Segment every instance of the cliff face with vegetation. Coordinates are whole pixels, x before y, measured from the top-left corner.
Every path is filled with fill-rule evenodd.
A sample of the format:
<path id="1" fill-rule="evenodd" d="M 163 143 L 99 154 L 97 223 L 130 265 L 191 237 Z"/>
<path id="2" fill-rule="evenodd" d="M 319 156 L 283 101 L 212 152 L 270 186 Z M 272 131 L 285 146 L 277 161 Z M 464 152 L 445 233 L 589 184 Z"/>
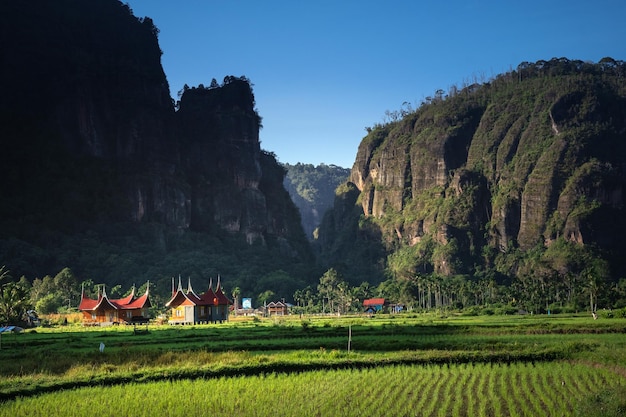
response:
<path id="1" fill-rule="evenodd" d="M 213 83 L 211 87 L 185 88 L 176 111 L 160 61 L 158 30 L 149 18 L 137 19 L 129 8 L 116 0 L 77 1 L 73 0 L 51 1 L 3 2 L 0 15 L 1 59 L 6 87 L 0 100 L 0 134 L 3 152 L 0 216 L 0 261 L 16 275 L 39 276 L 70 266 L 80 278 L 125 285 L 162 279 L 166 288 L 172 275 L 185 274 L 206 281 L 220 272 L 226 285 L 256 292 L 256 280 L 277 270 L 286 275 L 305 268 L 312 261 L 297 211 L 282 184 L 285 173 L 272 154 L 261 150 L 259 140 L 260 118 L 257 114 L 250 82 L 244 77 L 226 77 L 222 84 Z M 251 247 L 259 248 L 254 257 L 248 253 Z"/>
<path id="2" fill-rule="evenodd" d="M 626 273 L 623 238 L 626 228 L 624 217 L 624 187 L 626 183 L 626 64 L 606 58 L 596 64 L 560 59 L 521 64 L 516 71 L 501 75 L 487 83 L 451 89 L 446 95 L 441 90 L 414 111 L 406 112 L 400 120 L 374 127 L 361 143 L 348 183 L 321 228 L 320 242 L 329 265 L 337 265 L 357 283 L 360 276 L 381 280 L 384 276 L 409 278 L 421 274 L 444 276 L 466 275 L 505 281 L 513 279 L 565 279 L 569 275 L 589 274 L 615 281 Z M 345 264 L 344 259 L 361 259 L 369 268 L 356 270 Z"/>
<path id="3" fill-rule="evenodd" d="M 301 213 L 302 225 L 309 240 L 313 240 L 317 235 L 317 229 L 320 224 L 325 213 L 333 204 L 337 187 L 346 182 L 350 174 L 350 169 L 344 168 L 338 166 L 321 164 L 317 166 L 310 164 L 298 163 L 294 165 L 288 164 L 283 165 L 287 172 L 283 184 Z"/>

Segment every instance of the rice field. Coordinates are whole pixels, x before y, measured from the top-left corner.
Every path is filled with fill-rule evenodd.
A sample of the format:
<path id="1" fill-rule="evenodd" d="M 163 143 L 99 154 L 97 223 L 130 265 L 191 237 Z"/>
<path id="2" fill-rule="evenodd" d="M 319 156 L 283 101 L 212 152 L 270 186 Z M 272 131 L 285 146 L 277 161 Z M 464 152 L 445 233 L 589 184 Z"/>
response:
<path id="1" fill-rule="evenodd" d="M 155 326 L 137 335 L 131 328 L 101 329 L 75 327 L 41 328 L 3 339 L 0 355 L 0 417 L 37 416 L 276 416 L 361 416 L 378 415 L 401 416 L 626 416 L 626 319 L 594 320 L 588 317 L 442 317 L 421 316 L 283 319 L 185 327 Z M 349 334 L 351 350 L 347 350 Z"/>
<path id="2" fill-rule="evenodd" d="M 225 377 L 214 379 L 166 381 L 73 389 L 27 398 L 19 398 L 0 405 L 0 416 L 22 417 L 51 416 L 211 416 L 362 416 L 367 415 L 416 416 L 572 416 L 580 402 L 600 391 L 625 386 L 624 378 L 611 370 L 560 361 L 545 363 L 430 365 L 402 365 L 364 369 L 315 371 L 292 374 L 276 373 L 247 377 Z"/>

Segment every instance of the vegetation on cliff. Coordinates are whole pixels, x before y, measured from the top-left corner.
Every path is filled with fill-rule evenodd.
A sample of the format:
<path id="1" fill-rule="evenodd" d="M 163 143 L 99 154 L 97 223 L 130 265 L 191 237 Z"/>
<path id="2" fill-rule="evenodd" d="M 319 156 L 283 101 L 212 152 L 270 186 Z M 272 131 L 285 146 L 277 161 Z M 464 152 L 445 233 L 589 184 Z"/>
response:
<path id="1" fill-rule="evenodd" d="M 530 311 L 548 311 L 552 306 L 593 309 L 624 303 L 623 291 L 626 266 L 622 255 L 625 248 L 621 238 L 626 230 L 623 219 L 626 147 L 626 63 L 606 58 L 595 64 L 563 58 L 524 64 L 485 83 L 451 88 L 447 95 L 440 90 L 414 111 L 405 112 L 397 120 L 374 126 L 361 143 L 349 182 L 319 230 L 328 266 L 335 266 L 353 285 L 369 278 L 373 284 L 387 280 L 395 287 L 393 298 L 423 307 L 500 303 L 513 304 Z"/>
<path id="2" fill-rule="evenodd" d="M 283 165 L 286 170 L 284 185 L 300 212 L 303 227 L 308 238 L 312 240 L 317 234 L 317 229 L 325 213 L 333 204 L 337 187 L 346 182 L 350 174 L 350 169 L 332 165 L 321 164 L 317 166 L 310 164 L 297 163 L 293 165 L 287 163 Z"/>

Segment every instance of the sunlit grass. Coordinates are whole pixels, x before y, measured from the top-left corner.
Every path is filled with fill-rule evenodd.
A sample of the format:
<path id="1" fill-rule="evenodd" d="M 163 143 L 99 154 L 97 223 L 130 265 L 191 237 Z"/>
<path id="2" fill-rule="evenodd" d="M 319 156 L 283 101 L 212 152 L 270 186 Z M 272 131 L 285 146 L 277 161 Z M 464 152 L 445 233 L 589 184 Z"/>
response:
<path id="1" fill-rule="evenodd" d="M 579 364 L 624 375 L 626 367 L 626 320 L 620 319 L 595 321 L 588 317 L 508 316 L 463 317 L 429 314 L 331 318 L 325 317 L 289 317 L 277 319 L 240 321 L 219 325 L 173 327 L 169 326 L 149 326 L 149 334 L 134 334 L 132 327 L 86 328 L 75 326 L 37 329 L 9 340 L 0 352 L 0 399 L 10 399 L 16 396 L 35 396 L 40 393 L 105 385 L 151 384 L 160 381 L 206 380 L 227 377 L 262 375 L 277 373 L 295 374 L 344 369 L 362 370 L 393 365 L 432 365 L 436 367 L 490 364 L 552 363 Z M 544 404 L 519 405 L 509 398 L 501 404 L 492 404 L 485 400 L 473 403 L 465 399 L 463 410 L 478 413 L 506 412 L 513 407 L 528 408 L 528 413 L 539 407 L 554 409 L 555 398 L 547 396 Z M 436 392 L 447 409 L 461 414 L 460 406 L 451 399 L 468 396 L 460 388 L 428 386 L 423 390 Z M 502 380 L 477 380 L 472 375 L 461 378 L 464 384 L 491 393 L 501 389 Z M 352 332 L 351 352 L 347 351 L 348 327 Z M 532 383 L 546 385 L 551 381 L 542 376 Z M 100 342 L 105 344 L 104 352 L 99 351 Z M 345 400 L 361 402 L 361 398 Z"/>
<path id="2" fill-rule="evenodd" d="M 222 378 L 206 380 L 179 380 L 76 389 L 10 401 L 0 406 L 0 415 L 15 416 L 78 416 L 85 415 L 116 416 L 122 415 L 145 416 L 159 415 L 166 416 L 183 415 L 188 416 L 226 415 L 273 416 L 278 409 L 283 416 L 360 416 L 369 414 L 373 410 L 384 410 L 385 415 L 404 416 L 476 416 L 499 415 L 522 416 L 568 416 L 573 414 L 581 400 L 624 383 L 623 378 L 609 371 L 581 365 L 565 365 L 561 363 L 522 364 L 517 363 L 507 365 L 482 364 L 407 366 L 390 366 L 353 370 L 325 370 L 294 374 L 271 373 L 257 376 Z"/>

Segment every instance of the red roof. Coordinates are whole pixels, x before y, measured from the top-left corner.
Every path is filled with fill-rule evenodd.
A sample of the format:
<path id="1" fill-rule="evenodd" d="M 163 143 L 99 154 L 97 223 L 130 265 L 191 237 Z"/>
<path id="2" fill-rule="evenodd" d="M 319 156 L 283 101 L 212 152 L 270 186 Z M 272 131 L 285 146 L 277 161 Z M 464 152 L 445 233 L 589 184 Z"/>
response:
<path id="1" fill-rule="evenodd" d="M 385 299 L 383 298 L 370 298 L 372 299 L 367 299 L 363 301 L 363 305 L 366 306 L 370 306 L 385 305 Z"/>
<path id="2" fill-rule="evenodd" d="M 171 298 L 166 304 L 167 308 L 173 304 L 178 305 L 183 302 L 182 298 L 189 300 L 195 305 L 213 306 L 222 305 L 229 305 L 233 303 L 223 294 L 223 292 L 218 286 L 215 292 L 210 285 L 207 291 L 199 296 L 195 294 L 191 288 L 190 282 L 186 291 L 182 289 L 180 278 L 178 288 Z M 179 302 L 175 303 L 176 299 Z"/>
<path id="3" fill-rule="evenodd" d="M 152 307 L 149 295 L 148 289 L 146 289 L 146 292 L 141 296 L 129 301 L 125 305 L 127 309 L 140 309 L 148 307 Z"/>
<path id="4" fill-rule="evenodd" d="M 86 298 L 83 293 L 82 298 L 81 296 L 81 301 L 78 307 L 79 310 L 95 310 L 97 306 L 99 303 L 99 299 L 95 300 L 94 299 Z"/>
<path id="5" fill-rule="evenodd" d="M 151 303 L 149 297 L 149 284 L 145 293 L 145 294 L 139 297 L 135 298 L 134 292 L 134 288 L 128 296 L 120 299 L 109 299 L 104 290 L 102 294 L 98 294 L 98 299 L 93 299 L 86 297 L 83 290 L 81 296 L 81 300 L 78 309 L 82 311 L 92 311 L 97 309 L 104 304 L 107 304 L 110 308 L 118 310 L 130 310 L 141 309 L 147 307 L 151 307 Z"/>
<path id="6" fill-rule="evenodd" d="M 216 292 L 215 293 L 218 299 L 218 304 L 221 305 L 228 305 L 232 304 L 232 303 L 225 295 L 222 291 L 222 289 L 218 287 Z"/>

